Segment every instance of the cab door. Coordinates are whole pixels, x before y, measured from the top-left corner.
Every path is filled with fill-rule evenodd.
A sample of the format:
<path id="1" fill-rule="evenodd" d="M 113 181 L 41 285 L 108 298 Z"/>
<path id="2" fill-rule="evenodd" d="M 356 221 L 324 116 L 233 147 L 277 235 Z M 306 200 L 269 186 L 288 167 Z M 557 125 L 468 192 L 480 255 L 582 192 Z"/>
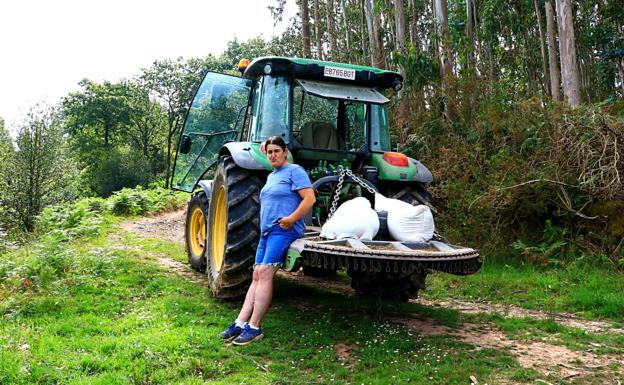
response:
<path id="1" fill-rule="evenodd" d="M 240 140 L 250 95 L 251 81 L 240 77 L 209 72 L 205 76 L 194 98 L 181 132 L 174 167 L 174 174 L 172 184 L 173 189 L 191 192 L 195 189 L 197 183 L 205 172 L 216 162 L 219 151 L 225 142 Z"/>

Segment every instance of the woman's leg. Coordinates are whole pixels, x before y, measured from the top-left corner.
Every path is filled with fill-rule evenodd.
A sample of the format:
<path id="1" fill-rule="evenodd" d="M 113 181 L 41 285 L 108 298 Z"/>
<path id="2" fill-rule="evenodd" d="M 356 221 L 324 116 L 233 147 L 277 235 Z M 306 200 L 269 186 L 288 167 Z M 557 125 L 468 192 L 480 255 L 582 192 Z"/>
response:
<path id="1" fill-rule="evenodd" d="M 278 268 L 277 266 L 265 265 L 257 266 L 258 279 L 254 294 L 253 311 L 249 323 L 252 327 L 260 327 L 260 324 L 270 305 L 272 299 L 273 287 L 273 278 Z"/>
<path id="2" fill-rule="evenodd" d="M 252 282 L 247 292 L 243 305 L 239 314 L 236 320 L 243 322 L 247 322 L 251 316 L 254 309 L 255 298 L 259 281 L 259 274 L 258 270 L 263 266 L 257 264 L 253 271 L 252 278 Z"/>

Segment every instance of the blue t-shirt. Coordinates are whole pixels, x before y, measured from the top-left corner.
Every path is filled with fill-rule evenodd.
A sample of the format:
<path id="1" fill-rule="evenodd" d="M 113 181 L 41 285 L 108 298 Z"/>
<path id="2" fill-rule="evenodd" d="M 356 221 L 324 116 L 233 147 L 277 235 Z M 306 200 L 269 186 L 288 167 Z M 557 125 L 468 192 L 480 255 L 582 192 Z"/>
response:
<path id="1" fill-rule="evenodd" d="M 281 230 L 277 221 L 280 218 L 288 216 L 296 210 L 302 200 L 297 190 L 312 187 L 311 182 L 306 172 L 301 166 L 289 163 L 277 169 L 270 173 L 265 184 L 260 193 L 261 208 L 260 212 L 261 226 L 261 230 L 263 234 L 270 230 Z M 293 224 L 292 229 L 302 236 L 305 229 L 305 225 L 303 217 Z"/>

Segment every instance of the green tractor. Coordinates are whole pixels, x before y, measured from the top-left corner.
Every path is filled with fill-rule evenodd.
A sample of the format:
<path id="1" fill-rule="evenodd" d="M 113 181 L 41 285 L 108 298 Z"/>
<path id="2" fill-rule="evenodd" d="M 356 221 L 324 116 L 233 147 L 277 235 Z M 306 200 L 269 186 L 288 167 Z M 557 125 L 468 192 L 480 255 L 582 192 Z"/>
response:
<path id="1" fill-rule="evenodd" d="M 190 265 L 197 270 L 206 272 L 213 295 L 219 298 L 236 298 L 244 295 L 250 283 L 256 247 L 259 237 L 259 193 L 272 168 L 261 148 L 262 141 L 271 136 L 281 136 L 289 145 L 289 161 L 299 164 L 308 171 L 317 195 L 317 204 L 306 218 L 306 234 L 290 246 L 284 269 L 288 271 L 303 269 L 304 273 L 317 276 L 330 274 L 340 269 L 346 271 L 356 292 L 403 299 L 414 298 L 424 285 L 427 273 L 434 270 L 461 275 L 475 273 L 481 266 L 478 252 L 473 249 L 451 245 L 440 235 L 430 241 L 414 243 L 394 241 L 388 234 L 384 214 L 380 214 L 380 232 L 371 242 L 352 239 L 326 240 L 319 237 L 321 227 L 339 203 L 361 195 L 373 201 L 375 192 L 413 204 L 430 204 L 431 195 L 426 188 L 433 178 L 429 170 L 417 160 L 391 150 L 387 105 L 389 101 L 382 92 L 401 89 L 403 80 L 400 74 L 371 67 L 295 58 L 265 57 L 241 65 L 242 77 L 208 72 L 194 96 L 181 133 L 174 169 L 173 188 L 192 193 L 188 206 L 185 229 L 185 241 Z"/>

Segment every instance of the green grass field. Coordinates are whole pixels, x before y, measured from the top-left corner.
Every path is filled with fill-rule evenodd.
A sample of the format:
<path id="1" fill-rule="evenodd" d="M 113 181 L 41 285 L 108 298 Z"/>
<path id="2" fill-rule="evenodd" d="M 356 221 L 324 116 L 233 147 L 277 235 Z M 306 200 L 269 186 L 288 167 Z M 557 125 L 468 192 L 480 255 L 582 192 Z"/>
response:
<path id="1" fill-rule="evenodd" d="M 200 274 L 197 281 L 174 273 L 157 263 L 157 257 L 185 261 L 183 245 L 156 239 L 141 239 L 118 228 L 118 219 L 111 219 L 98 235 L 57 243 L 47 240 L 1 257 L 0 271 L 0 384 L 389 384 L 470 384 L 472 375 L 481 384 L 530 384 L 539 379 L 554 384 L 616 383 L 619 367 L 609 360 L 598 372 L 564 378 L 555 372 L 549 374 L 521 365 L 506 346 L 478 346 L 450 333 L 426 333 L 413 328 L 404 320 L 416 318 L 447 329 L 491 328 L 510 341 L 522 344 L 541 341 L 576 352 L 591 350 L 598 359 L 624 356 L 624 334 L 591 333 L 547 320 L 479 314 L 466 314 L 442 307 L 367 300 L 278 279 L 274 303 L 264 323 L 265 339 L 241 348 L 224 343 L 217 335 L 236 315 L 240 304 L 212 300 Z M 514 303 L 527 308 L 579 313 L 588 318 L 603 318 L 622 322 L 624 274 L 593 269 L 540 272 L 532 268 L 487 262 L 481 272 L 471 277 L 433 276 L 423 296 L 431 300 L 459 299 Z"/>

